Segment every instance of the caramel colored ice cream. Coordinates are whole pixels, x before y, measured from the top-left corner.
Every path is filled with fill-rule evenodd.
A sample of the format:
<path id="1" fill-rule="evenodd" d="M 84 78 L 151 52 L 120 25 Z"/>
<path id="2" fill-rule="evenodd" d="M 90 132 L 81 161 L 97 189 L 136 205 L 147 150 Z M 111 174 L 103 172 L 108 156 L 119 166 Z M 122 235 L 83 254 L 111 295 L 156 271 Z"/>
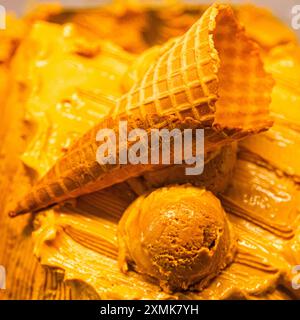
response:
<path id="1" fill-rule="evenodd" d="M 204 172 L 199 176 L 185 176 L 185 165 L 173 165 L 132 177 L 126 181 L 81 197 L 49 210 L 40 212 L 34 217 L 22 216 L 12 222 L 6 214 L 6 205 L 11 197 L 15 201 L 23 191 L 30 188 L 36 176 L 48 171 L 58 158 L 65 153 L 73 140 L 80 136 L 109 111 L 115 100 L 141 79 L 151 63 L 159 59 L 162 54 L 160 50 L 168 39 L 182 35 L 201 15 L 205 8 L 196 4 L 193 8 L 182 4 L 132 10 L 125 4 L 119 4 L 120 10 L 107 6 L 103 8 L 74 10 L 43 6 L 20 20 L 8 15 L 6 30 L 0 30 L 0 109 L 2 122 L 0 128 L 0 226 L 0 262 L 7 270 L 7 290 L 0 290 L 0 299 L 32 300 L 109 299 L 190 299 L 211 300 L 228 299 L 273 300 L 300 299 L 300 291 L 292 288 L 297 281 L 293 266 L 300 265 L 300 111 L 300 49 L 291 30 L 264 9 L 246 6 L 233 7 L 238 19 L 245 27 L 248 36 L 260 46 L 265 68 L 276 80 L 270 107 L 275 123 L 270 130 L 239 142 L 236 162 L 236 151 L 229 145 L 213 152 L 212 158 L 206 158 Z M 170 185 L 187 183 L 210 190 L 219 198 L 227 214 L 224 218 L 217 199 L 207 191 L 190 187 L 170 187 L 146 194 L 150 190 Z M 236 82 L 236 88 L 244 89 L 235 72 L 229 72 L 229 83 Z M 140 195 L 142 195 L 121 220 L 118 231 L 118 224 L 126 208 Z M 142 56 L 137 56 L 124 51 L 118 45 Z M 236 242 L 232 240 L 230 229 L 238 237 Z M 122 268 L 121 272 L 118 263 L 118 250 Z M 244 95 L 237 109 L 244 105 Z M 233 37 L 228 37 L 228 43 L 231 47 Z M 247 72 L 241 68 L 242 79 Z M 192 290 L 179 291 L 184 286 Z M 118 245 L 117 231 L 122 250 Z"/>
<path id="2" fill-rule="evenodd" d="M 165 291 L 185 290 L 194 285 L 194 289 L 201 289 L 227 265 L 232 261 L 235 247 L 231 229 L 225 213 L 218 199 L 209 191 L 187 185 L 161 188 L 147 195 L 140 196 L 125 212 L 119 223 L 118 233 L 119 243 L 119 264 L 122 271 L 126 272 L 129 264 L 138 272 L 156 279 Z"/>

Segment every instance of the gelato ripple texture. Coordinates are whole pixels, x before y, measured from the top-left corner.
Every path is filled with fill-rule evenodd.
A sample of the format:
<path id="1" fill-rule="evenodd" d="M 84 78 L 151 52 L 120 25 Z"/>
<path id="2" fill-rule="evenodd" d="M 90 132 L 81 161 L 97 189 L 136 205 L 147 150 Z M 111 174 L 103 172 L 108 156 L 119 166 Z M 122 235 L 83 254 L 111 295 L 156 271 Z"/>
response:
<path id="1" fill-rule="evenodd" d="M 300 46 L 295 33 L 267 9 L 251 5 L 199 4 L 184 3 L 179 0 L 152 5 L 137 1 L 114 1 L 108 5 L 91 8 L 66 8 L 59 5 L 40 4 L 18 18 L 12 14 L 7 15 L 7 29 L 0 32 L 0 264 L 6 271 L 5 290 L 0 290 L 0 299 L 52 300 L 89 299 L 194 299 L 198 300 L 251 299 L 300 300 L 299 274 L 295 273 L 300 263 Z M 101 142 L 96 140 L 97 132 L 104 127 L 118 132 L 119 121 L 128 121 L 128 130 L 140 128 L 148 132 L 152 129 L 204 129 L 204 172 L 200 175 L 185 175 L 188 164 L 172 163 L 175 153 L 171 144 L 170 164 L 100 165 L 96 160 L 96 152 Z M 191 147 L 193 152 L 197 150 L 194 140 Z"/>

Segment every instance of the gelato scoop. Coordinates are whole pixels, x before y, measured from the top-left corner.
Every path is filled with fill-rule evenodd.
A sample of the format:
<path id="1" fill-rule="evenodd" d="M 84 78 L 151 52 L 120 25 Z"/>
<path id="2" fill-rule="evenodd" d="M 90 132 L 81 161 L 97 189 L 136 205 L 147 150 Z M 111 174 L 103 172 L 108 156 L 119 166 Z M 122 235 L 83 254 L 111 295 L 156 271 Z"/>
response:
<path id="1" fill-rule="evenodd" d="M 201 290 L 214 277 L 233 260 L 235 249 L 235 242 L 229 222 L 219 200 L 209 191 L 188 185 L 165 187 L 139 197 L 126 210 L 119 223 L 118 229 L 119 251 L 119 264 L 122 271 L 126 272 L 130 266 L 136 271 L 149 277 L 159 283 L 163 290 L 169 292 L 189 289 Z"/>

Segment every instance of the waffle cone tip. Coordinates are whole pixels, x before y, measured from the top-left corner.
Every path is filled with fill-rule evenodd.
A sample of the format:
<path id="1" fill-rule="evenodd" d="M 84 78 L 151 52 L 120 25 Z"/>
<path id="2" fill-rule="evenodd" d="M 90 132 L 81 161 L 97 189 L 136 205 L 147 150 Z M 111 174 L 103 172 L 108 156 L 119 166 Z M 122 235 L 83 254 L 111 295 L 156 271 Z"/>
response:
<path id="1" fill-rule="evenodd" d="M 9 217 L 13 218 L 17 216 L 18 215 L 23 214 L 19 212 L 18 213 L 15 211 L 9 211 L 8 214 Z"/>

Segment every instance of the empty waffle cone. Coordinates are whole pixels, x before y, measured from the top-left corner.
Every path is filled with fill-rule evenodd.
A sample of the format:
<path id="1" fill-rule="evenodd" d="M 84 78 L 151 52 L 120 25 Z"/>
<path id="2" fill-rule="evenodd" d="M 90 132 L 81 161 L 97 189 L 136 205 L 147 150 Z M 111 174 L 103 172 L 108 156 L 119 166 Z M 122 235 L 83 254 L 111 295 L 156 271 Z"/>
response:
<path id="1" fill-rule="evenodd" d="M 15 207 L 10 213 L 11 216 L 42 209 L 57 203 L 85 194 L 96 191 L 139 175 L 147 171 L 159 168 L 161 165 L 143 164 L 114 164 L 100 165 L 96 160 L 97 149 L 104 142 L 96 142 L 96 136 L 99 130 L 110 128 L 119 136 L 119 122 L 124 120 L 128 121 L 128 132 L 135 128 L 141 128 L 149 132 L 151 128 L 165 129 L 206 128 L 205 145 L 205 152 L 211 151 L 234 140 L 265 130 L 270 127 L 272 123 L 269 118 L 269 110 L 270 96 L 273 84 L 271 77 L 264 71 L 258 48 L 246 35 L 234 16 L 232 9 L 226 5 L 214 5 L 208 9 L 186 34 L 175 40 L 173 44 L 167 43 L 167 47 L 157 61 L 150 65 L 144 76 L 117 102 L 114 112 L 103 120 L 74 144 L 70 149 Z M 119 159 L 119 151 L 124 147 L 117 142 L 117 159 Z M 128 142 L 128 148 L 132 145 Z"/>

